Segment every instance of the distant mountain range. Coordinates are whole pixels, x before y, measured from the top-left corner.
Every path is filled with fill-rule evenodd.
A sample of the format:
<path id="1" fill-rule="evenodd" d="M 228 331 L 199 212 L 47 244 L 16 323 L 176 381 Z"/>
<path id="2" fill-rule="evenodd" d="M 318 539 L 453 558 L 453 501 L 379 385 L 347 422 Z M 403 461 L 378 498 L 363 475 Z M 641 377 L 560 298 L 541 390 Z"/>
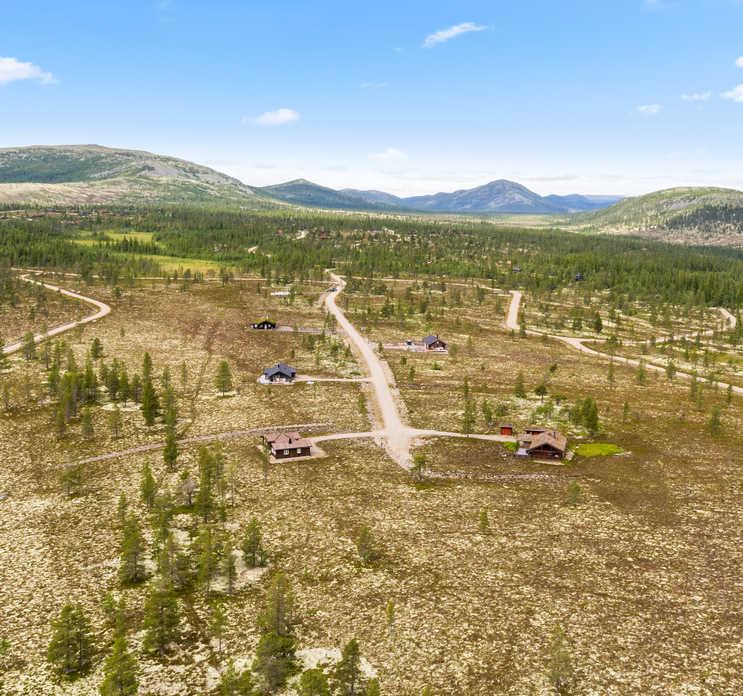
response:
<path id="1" fill-rule="evenodd" d="M 329 207 L 356 210 L 374 209 L 415 211 L 437 213 L 496 214 L 566 214 L 600 209 L 619 201 L 622 197 L 594 197 L 575 194 L 567 196 L 542 196 L 515 182 L 501 179 L 475 188 L 459 190 L 454 192 L 410 197 L 398 197 L 388 193 L 372 190 L 343 189 L 339 191 L 319 186 L 305 180 L 298 180 L 260 189 L 264 193 L 287 202 L 316 207 Z"/>
<path id="2" fill-rule="evenodd" d="M 298 206 L 340 210 L 392 213 L 468 214 L 473 215 L 504 214 L 556 215 L 548 224 L 596 233 L 631 234 L 681 243 L 695 243 L 726 246 L 743 246 L 743 192 L 719 188 L 676 188 L 628 199 L 604 196 L 542 196 L 517 183 L 499 179 L 475 188 L 425 196 L 399 197 L 382 191 L 327 188 L 303 179 L 272 186 L 254 187 L 207 167 L 179 159 L 140 151 L 115 149 L 92 145 L 66 146 L 40 146 L 0 149 L 0 204 L 69 205 L 131 204 L 138 205 L 187 205 L 254 210 Z"/>

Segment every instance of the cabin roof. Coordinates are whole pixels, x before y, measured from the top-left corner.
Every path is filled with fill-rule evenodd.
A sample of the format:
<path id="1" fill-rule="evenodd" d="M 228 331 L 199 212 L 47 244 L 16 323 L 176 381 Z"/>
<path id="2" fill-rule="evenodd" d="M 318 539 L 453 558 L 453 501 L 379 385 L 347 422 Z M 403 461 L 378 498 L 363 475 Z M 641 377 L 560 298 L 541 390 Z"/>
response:
<path id="1" fill-rule="evenodd" d="M 307 439 L 302 437 L 300 433 L 295 430 L 290 432 L 276 432 L 268 433 L 264 436 L 269 445 L 276 450 L 290 448 L 301 448 L 310 447 L 312 443 Z"/>
<path id="2" fill-rule="evenodd" d="M 564 453 L 567 447 L 567 439 L 565 435 L 558 431 L 554 430 L 550 430 L 538 434 L 534 436 L 529 445 L 528 450 L 530 452 L 541 447 L 547 446 Z"/>
<path id="3" fill-rule="evenodd" d="M 440 341 L 443 343 L 439 337 L 438 335 L 429 335 L 425 337 L 424 337 L 422 343 L 427 346 L 437 342 Z"/>
<path id="4" fill-rule="evenodd" d="M 292 377 L 296 374 L 296 370 L 292 367 L 286 364 L 282 363 L 277 363 L 276 365 L 268 368 L 265 368 L 263 372 L 267 377 L 271 377 L 279 374 L 288 376 Z"/>

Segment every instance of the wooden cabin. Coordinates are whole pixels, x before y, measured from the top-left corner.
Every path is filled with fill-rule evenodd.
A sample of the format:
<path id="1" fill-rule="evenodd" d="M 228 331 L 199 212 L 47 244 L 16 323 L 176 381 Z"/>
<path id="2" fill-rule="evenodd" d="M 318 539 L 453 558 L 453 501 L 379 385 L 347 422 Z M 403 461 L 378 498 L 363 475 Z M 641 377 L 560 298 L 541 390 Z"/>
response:
<path id="1" fill-rule="evenodd" d="M 440 339 L 439 334 L 435 335 L 430 335 L 423 338 L 422 342 L 425 349 L 429 351 L 445 351 L 447 348 L 447 343 Z"/>
<path id="2" fill-rule="evenodd" d="M 292 367 L 283 363 L 278 363 L 274 366 L 264 369 L 263 374 L 265 381 L 272 383 L 288 383 L 293 382 L 296 376 L 296 370 Z"/>
<path id="3" fill-rule="evenodd" d="M 253 329 L 260 330 L 274 330 L 278 327 L 276 323 L 268 319 L 264 319 L 259 322 L 254 323 L 251 325 Z"/>
<path id="4" fill-rule="evenodd" d="M 500 435 L 505 436 L 513 436 L 514 432 L 514 426 L 511 424 L 500 424 L 499 428 L 500 432 Z"/>
<path id="5" fill-rule="evenodd" d="M 264 442 L 269 449 L 271 456 L 277 459 L 284 459 L 311 456 L 311 442 L 296 432 L 279 433 L 273 432 L 263 436 Z"/>
<path id="6" fill-rule="evenodd" d="M 558 431 L 552 430 L 548 430 L 533 436 L 525 449 L 528 456 L 538 459 L 554 459 L 561 460 L 565 457 L 567 450 L 567 437 Z"/>

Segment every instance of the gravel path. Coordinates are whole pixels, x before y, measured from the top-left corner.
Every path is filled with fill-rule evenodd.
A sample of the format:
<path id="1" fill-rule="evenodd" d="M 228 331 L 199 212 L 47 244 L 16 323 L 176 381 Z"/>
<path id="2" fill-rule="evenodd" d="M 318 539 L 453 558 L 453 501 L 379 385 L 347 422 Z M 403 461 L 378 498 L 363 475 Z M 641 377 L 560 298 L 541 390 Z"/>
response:
<path id="1" fill-rule="evenodd" d="M 78 326 L 97 321 L 111 313 L 111 307 L 105 303 L 69 290 L 63 289 L 55 285 L 32 279 L 28 273 L 20 276 L 23 281 L 40 286 L 52 291 L 58 292 L 66 296 L 71 297 L 96 307 L 96 312 L 77 321 L 70 322 L 51 328 L 44 334 L 36 334 L 33 341 L 37 344 L 49 338 L 71 330 Z M 10 355 L 23 349 L 23 339 L 7 345 L 2 348 L 3 354 Z"/>
<path id="2" fill-rule="evenodd" d="M 586 343 L 596 342 L 596 338 L 565 337 L 527 329 L 526 334 L 534 336 L 541 336 L 546 335 L 550 338 L 564 343 L 574 349 L 591 356 L 638 368 L 641 360 L 619 356 L 610 356 L 587 346 Z M 523 292 L 515 290 L 511 291 L 512 299 L 506 319 L 506 328 L 515 331 L 519 331 L 518 319 Z M 718 308 L 728 328 L 733 329 L 737 326 L 737 321 L 734 315 L 724 308 Z M 648 370 L 665 373 L 665 367 L 646 362 L 643 366 Z M 717 382 L 726 389 L 729 385 L 734 393 L 743 394 L 743 388 L 723 382 Z M 693 374 L 678 370 L 675 375 L 688 380 L 693 379 Z M 706 331 L 701 335 L 712 335 L 714 331 Z M 656 343 L 670 340 L 669 338 L 659 339 Z M 697 336 L 694 333 L 691 337 Z"/>

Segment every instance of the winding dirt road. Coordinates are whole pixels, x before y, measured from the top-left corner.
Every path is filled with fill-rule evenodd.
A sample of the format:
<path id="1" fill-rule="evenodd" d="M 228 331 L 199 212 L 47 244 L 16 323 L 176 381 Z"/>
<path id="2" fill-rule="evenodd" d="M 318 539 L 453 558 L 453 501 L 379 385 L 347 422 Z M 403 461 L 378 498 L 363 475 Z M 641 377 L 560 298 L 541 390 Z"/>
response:
<path id="1" fill-rule="evenodd" d="M 377 410 L 382 419 L 383 426 L 381 430 L 365 433 L 336 434 L 322 439 L 348 439 L 370 437 L 383 442 L 388 453 L 395 462 L 407 469 L 412 468 L 411 447 L 416 441 L 434 437 L 469 438 L 503 443 L 516 441 L 514 437 L 486 434 L 475 434 L 465 435 L 461 433 L 413 428 L 404 422 L 401 416 L 393 390 L 395 387 L 391 371 L 385 371 L 382 361 L 366 340 L 347 318 L 343 312 L 337 305 L 337 298 L 345 286 L 345 281 L 338 275 L 331 273 L 331 277 L 338 290 L 326 294 L 324 300 L 326 308 L 336 319 L 339 325 L 362 360 L 370 379 L 375 395 Z"/>
<path id="2" fill-rule="evenodd" d="M 617 363 L 639 368 L 640 360 L 618 356 L 610 356 L 587 346 L 586 343 L 597 342 L 595 338 L 570 337 L 527 329 L 527 335 L 538 336 L 544 336 L 561 342 L 582 353 Z M 519 327 L 518 320 L 523 293 L 517 290 L 511 291 L 512 299 L 506 318 L 506 328 L 517 331 Z M 737 321 L 734 315 L 724 308 L 717 308 L 723 317 L 725 323 L 729 329 L 735 329 Z M 643 366 L 648 370 L 656 372 L 665 373 L 665 367 L 646 362 Z M 743 388 L 723 382 L 717 382 L 726 389 L 729 385 L 734 393 L 743 394 Z M 693 379 L 693 374 L 678 370 L 675 375 L 688 380 Z M 659 343 L 670 340 L 669 338 L 663 338 L 655 342 Z M 714 331 L 707 331 L 700 335 L 712 335 Z"/>
<path id="3" fill-rule="evenodd" d="M 77 321 L 70 322 L 53 327 L 44 334 L 35 334 L 34 341 L 37 345 L 44 340 L 71 330 L 78 326 L 97 321 L 111 313 L 111 307 L 105 303 L 61 287 L 41 281 L 32 279 L 28 273 L 20 276 L 23 281 L 30 283 L 81 301 L 97 308 L 96 312 Z M 10 355 L 23 349 L 23 339 L 6 345 L 2 349 L 3 355 Z"/>

